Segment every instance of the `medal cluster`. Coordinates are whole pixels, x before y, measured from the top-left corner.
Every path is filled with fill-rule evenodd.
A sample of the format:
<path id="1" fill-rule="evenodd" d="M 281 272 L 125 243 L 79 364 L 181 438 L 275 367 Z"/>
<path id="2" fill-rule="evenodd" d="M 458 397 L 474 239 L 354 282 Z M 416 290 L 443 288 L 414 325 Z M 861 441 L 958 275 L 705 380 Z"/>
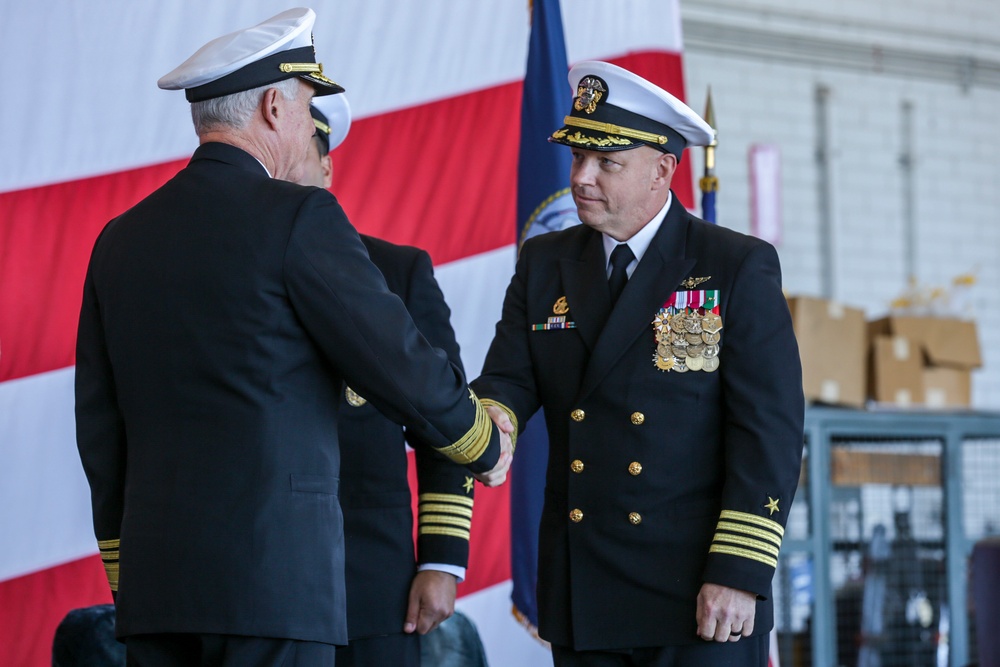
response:
<path id="1" fill-rule="evenodd" d="M 679 372 L 696 371 L 713 372 L 719 368 L 720 362 L 719 355 L 721 339 L 722 319 L 720 315 L 701 308 L 687 308 L 663 307 L 657 314 L 652 322 L 656 343 L 656 351 L 653 356 L 653 361 L 656 368 L 664 372 Z"/>

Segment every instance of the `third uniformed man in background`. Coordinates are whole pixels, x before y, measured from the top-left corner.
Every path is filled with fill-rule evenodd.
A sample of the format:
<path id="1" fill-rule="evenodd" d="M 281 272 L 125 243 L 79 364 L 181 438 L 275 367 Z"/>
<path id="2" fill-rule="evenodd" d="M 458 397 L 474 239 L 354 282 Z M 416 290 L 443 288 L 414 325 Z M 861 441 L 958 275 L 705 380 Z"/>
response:
<path id="1" fill-rule="evenodd" d="M 420 667 L 420 636 L 434 629 L 454 612 L 456 585 L 467 568 L 473 497 L 473 478 L 466 470 L 441 456 L 385 416 L 350 387 L 345 387 L 339 408 L 339 435 L 341 446 L 340 502 L 344 514 L 349 645 L 337 649 L 337 667 Z M 421 333 L 436 347 L 443 349 L 456 368 L 462 368 L 458 344 L 449 320 L 450 311 L 434 276 L 430 255 L 419 248 L 394 244 L 364 234 L 360 235 L 373 263 L 382 271 L 389 289 L 400 297 Z M 302 184 L 330 188 L 333 173 L 330 152 L 342 142 L 350 129 L 351 114 L 345 93 L 314 99 L 311 110 L 317 130 L 297 181 Z M 419 489 L 417 563 L 414 558 L 411 494 L 408 484 L 405 436 L 413 439 Z"/>
<path id="2" fill-rule="evenodd" d="M 771 583 L 800 468 L 804 410 L 799 355 L 781 285 L 778 255 L 768 243 L 706 223 L 689 214 L 669 189 L 685 146 L 707 145 L 714 130 L 678 99 L 635 74 L 605 62 L 583 62 L 571 68 L 572 109 L 549 139 L 572 150 L 571 187 L 582 225 L 529 239 L 523 245 L 481 377 L 472 384 L 479 395 L 494 402 L 521 426 L 540 406 L 545 410 L 550 446 L 538 562 L 539 635 L 552 643 L 555 665 L 675 667 L 766 666 L 772 615 Z"/>

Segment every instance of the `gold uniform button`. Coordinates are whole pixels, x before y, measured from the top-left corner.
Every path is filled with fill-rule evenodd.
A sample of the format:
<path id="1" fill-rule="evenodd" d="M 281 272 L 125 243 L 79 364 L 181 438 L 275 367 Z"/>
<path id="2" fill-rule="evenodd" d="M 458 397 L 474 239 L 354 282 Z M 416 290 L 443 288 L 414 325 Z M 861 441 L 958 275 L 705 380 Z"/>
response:
<path id="1" fill-rule="evenodd" d="M 582 422 L 585 417 L 585 412 L 581 409 L 576 409 L 572 411 L 571 416 L 572 419 L 577 422 Z"/>
<path id="2" fill-rule="evenodd" d="M 628 470 L 631 475 L 635 476 L 639 475 L 642 471 L 642 465 L 638 462 L 631 462 L 628 467 Z"/>
<path id="3" fill-rule="evenodd" d="M 579 509 L 574 509 L 569 513 L 569 517 L 572 522 L 579 523 L 583 518 L 583 512 Z"/>
<path id="4" fill-rule="evenodd" d="M 581 473 L 584 469 L 584 464 L 581 460 L 577 459 L 572 462 L 570 466 L 572 472 L 577 473 Z"/>
<path id="5" fill-rule="evenodd" d="M 642 520 L 641 514 L 635 512 L 629 513 L 629 520 L 632 525 L 639 525 Z"/>
<path id="6" fill-rule="evenodd" d="M 632 413 L 631 420 L 632 424 L 636 425 L 640 425 L 644 423 L 645 418 L 643 413 L 637 411 Z"/>

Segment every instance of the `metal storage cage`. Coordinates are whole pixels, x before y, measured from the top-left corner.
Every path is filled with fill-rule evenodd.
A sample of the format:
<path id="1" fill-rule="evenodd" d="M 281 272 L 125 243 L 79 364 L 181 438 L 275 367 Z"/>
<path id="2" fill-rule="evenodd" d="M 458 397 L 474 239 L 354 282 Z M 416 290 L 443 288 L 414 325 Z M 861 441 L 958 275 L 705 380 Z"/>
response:
<path id="1" fill-rule="evenodd" d="M 778 647 L 781 667 L 963 667 L 976 661 L 974 618 L 968 588 L 968 560 L 975 542 L 1000 532 L 1000 415 L 970 412 L 860 411 L 810 406 L 806 414 L 805 452 L 799 490 L 791 507 L 774 585 Z"/>

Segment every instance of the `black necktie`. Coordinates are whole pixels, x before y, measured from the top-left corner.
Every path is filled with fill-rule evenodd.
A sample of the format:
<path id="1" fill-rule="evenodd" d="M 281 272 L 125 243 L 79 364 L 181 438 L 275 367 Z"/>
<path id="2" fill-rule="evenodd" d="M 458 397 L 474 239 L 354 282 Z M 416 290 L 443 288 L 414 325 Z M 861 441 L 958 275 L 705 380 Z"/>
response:
<path id="1" fill-rule="evenodd" d="M 612 252 L 610 257 L 610 261 L 612 268 L 609 278 L 609 285 L 612 307 L 614 305 L 626 285 L 628 279 L 626 268 L 635 258 L 634 254 L 627 244 L 622 243 L 616 246 Z"/>

